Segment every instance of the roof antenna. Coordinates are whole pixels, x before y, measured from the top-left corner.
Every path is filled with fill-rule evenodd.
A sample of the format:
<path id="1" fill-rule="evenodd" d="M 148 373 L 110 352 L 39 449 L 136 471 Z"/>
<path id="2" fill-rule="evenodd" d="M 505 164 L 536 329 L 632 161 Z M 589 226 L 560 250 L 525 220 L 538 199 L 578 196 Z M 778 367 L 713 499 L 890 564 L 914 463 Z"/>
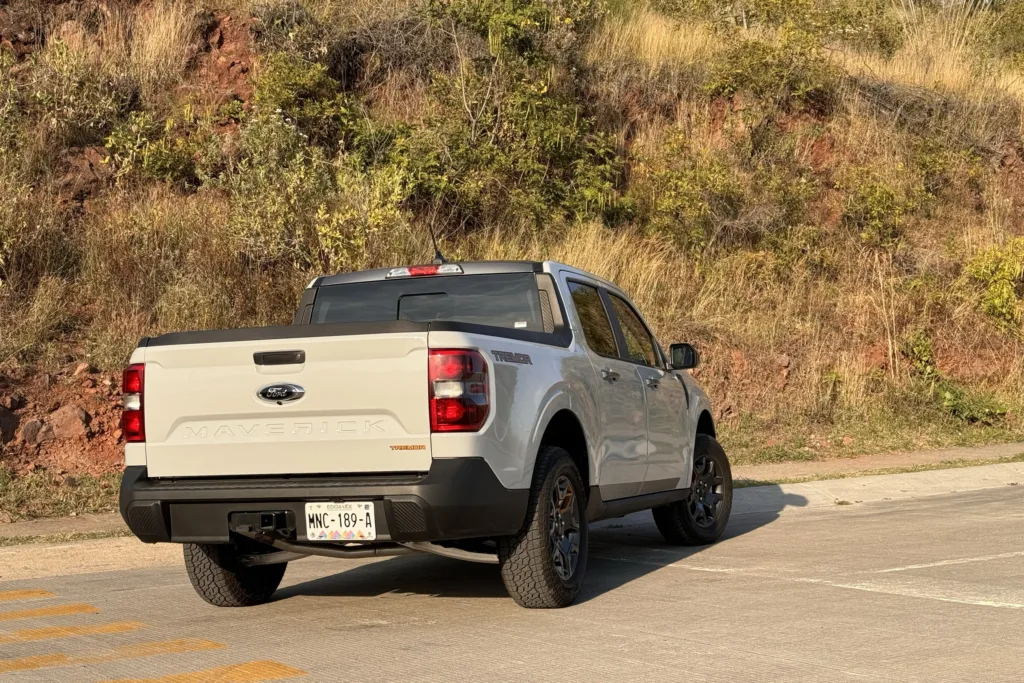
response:
<path id="1" fill-rule="evenodd" d="M 437 241 L 433 229 L 432 221 L 428 224 L 428 228 L 434 249 L 434 257 L 432 263 L 434 265 L 441 265 L 447 263 L 447 261 L 439 249 Z"/>

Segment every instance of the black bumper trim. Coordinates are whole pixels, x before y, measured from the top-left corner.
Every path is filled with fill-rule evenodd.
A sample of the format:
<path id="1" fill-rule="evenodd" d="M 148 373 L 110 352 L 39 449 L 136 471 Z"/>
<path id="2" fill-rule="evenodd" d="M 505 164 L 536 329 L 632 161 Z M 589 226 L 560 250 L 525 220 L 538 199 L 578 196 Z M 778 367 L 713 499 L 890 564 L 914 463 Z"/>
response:
<path id="1" fill-rule="evenodd" d="M 483 458 L 435 459 L 428 474 L 348 478 L 331 477 L 301 478 L 148 479 L 146 467 L 132 466 L 125 469 L 120 492 L 120 512 L 130 530 L 144 542 L 189 542 L 214 543 L 230 541 L 230 514 L 249 512 L 292 512 L 298 521 L 298 539 L 305 534 L 304 503 L 325 500 L 373 500 L 378 527 L 377 541 L 434 541 L 503 536 L 517 533 L 524 523 L 530 491 L 504 488 Z"/>

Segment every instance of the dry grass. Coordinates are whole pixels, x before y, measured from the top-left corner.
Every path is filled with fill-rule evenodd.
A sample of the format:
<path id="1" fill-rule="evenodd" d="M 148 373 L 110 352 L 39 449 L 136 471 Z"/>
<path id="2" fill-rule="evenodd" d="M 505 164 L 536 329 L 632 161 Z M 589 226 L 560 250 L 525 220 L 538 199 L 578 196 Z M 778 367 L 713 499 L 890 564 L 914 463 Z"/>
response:
<path id="1" fill-rule="evenodd" d="M 151 95 L 162 89 L 175 85 L 180 82 L 190 61 L 194 55 L 198 28 L 196 6 L 183 0 L 158 0 L 152 4 L 139 10 L 135 18 L 130 47 L 132 68 L 144 92 Z"/>
<path id="2" fill-rule="evenodd" d="M 588 57 L 591 63 L 598 64 L 633 62 L 643 65 L 649 78 L 663 72 L 677 75 L 707 60 L 720 46 L 721 42 L 706 24 L 679 22 L 651 10 L 643 3 L 628 6 L 624 12 L 612 16 L 604 21 L 591 42 Z"/>

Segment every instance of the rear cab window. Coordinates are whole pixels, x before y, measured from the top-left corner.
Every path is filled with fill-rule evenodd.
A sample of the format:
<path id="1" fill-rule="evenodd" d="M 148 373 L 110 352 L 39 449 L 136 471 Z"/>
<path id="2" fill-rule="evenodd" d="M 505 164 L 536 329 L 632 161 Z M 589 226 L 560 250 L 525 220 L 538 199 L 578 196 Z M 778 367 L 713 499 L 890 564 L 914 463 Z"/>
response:
<path id="1" fill-rule="evenodd" d="M 599 293 L 595 287 L 570 280 L 568 284 L 572 299 L 583 329 L 583 335 L 587 344 L 593 352 L 603 356 L 617 357 L 618 353 L 614 335 L 610 321 Z"/>
<path id="2" fill-rule="evenodd" d="M 310 322 L 314 324 L 387 322 L 398 320 L 416 322 L 455 322 L 545 333 L 545 316 L 536 276 L 532 273 L 491 274 L 417 277 L 321 286 L 316 294 Z M 546 315 L 550 327 L 550 311 Z"/>

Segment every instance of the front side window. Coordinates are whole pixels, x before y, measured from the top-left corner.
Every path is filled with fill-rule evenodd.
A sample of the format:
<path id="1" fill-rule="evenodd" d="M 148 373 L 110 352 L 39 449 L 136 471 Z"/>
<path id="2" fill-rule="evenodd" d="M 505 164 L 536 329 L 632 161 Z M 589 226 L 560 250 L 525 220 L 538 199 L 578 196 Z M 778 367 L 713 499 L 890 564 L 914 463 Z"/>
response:
<path id="1" fill-rule="evenodd" d="M 614 295 L 609 295 L 625 339 L 628 356 L 632 362 L 645 364 L 652 367 L 657 365 L 653 342 L 651 337 L 643 323 L 629 305 L 622 299 Z"/>
<path id="2" fill-rule="evenodd" d="M 613 357 L 617 355 L 617 349 L 611 325 L 597 289 L 581 283 L 570 282 L 569 286 L 574 305 L 581 322 L 585 339 L 591 350 L 598 354 Z"/>

